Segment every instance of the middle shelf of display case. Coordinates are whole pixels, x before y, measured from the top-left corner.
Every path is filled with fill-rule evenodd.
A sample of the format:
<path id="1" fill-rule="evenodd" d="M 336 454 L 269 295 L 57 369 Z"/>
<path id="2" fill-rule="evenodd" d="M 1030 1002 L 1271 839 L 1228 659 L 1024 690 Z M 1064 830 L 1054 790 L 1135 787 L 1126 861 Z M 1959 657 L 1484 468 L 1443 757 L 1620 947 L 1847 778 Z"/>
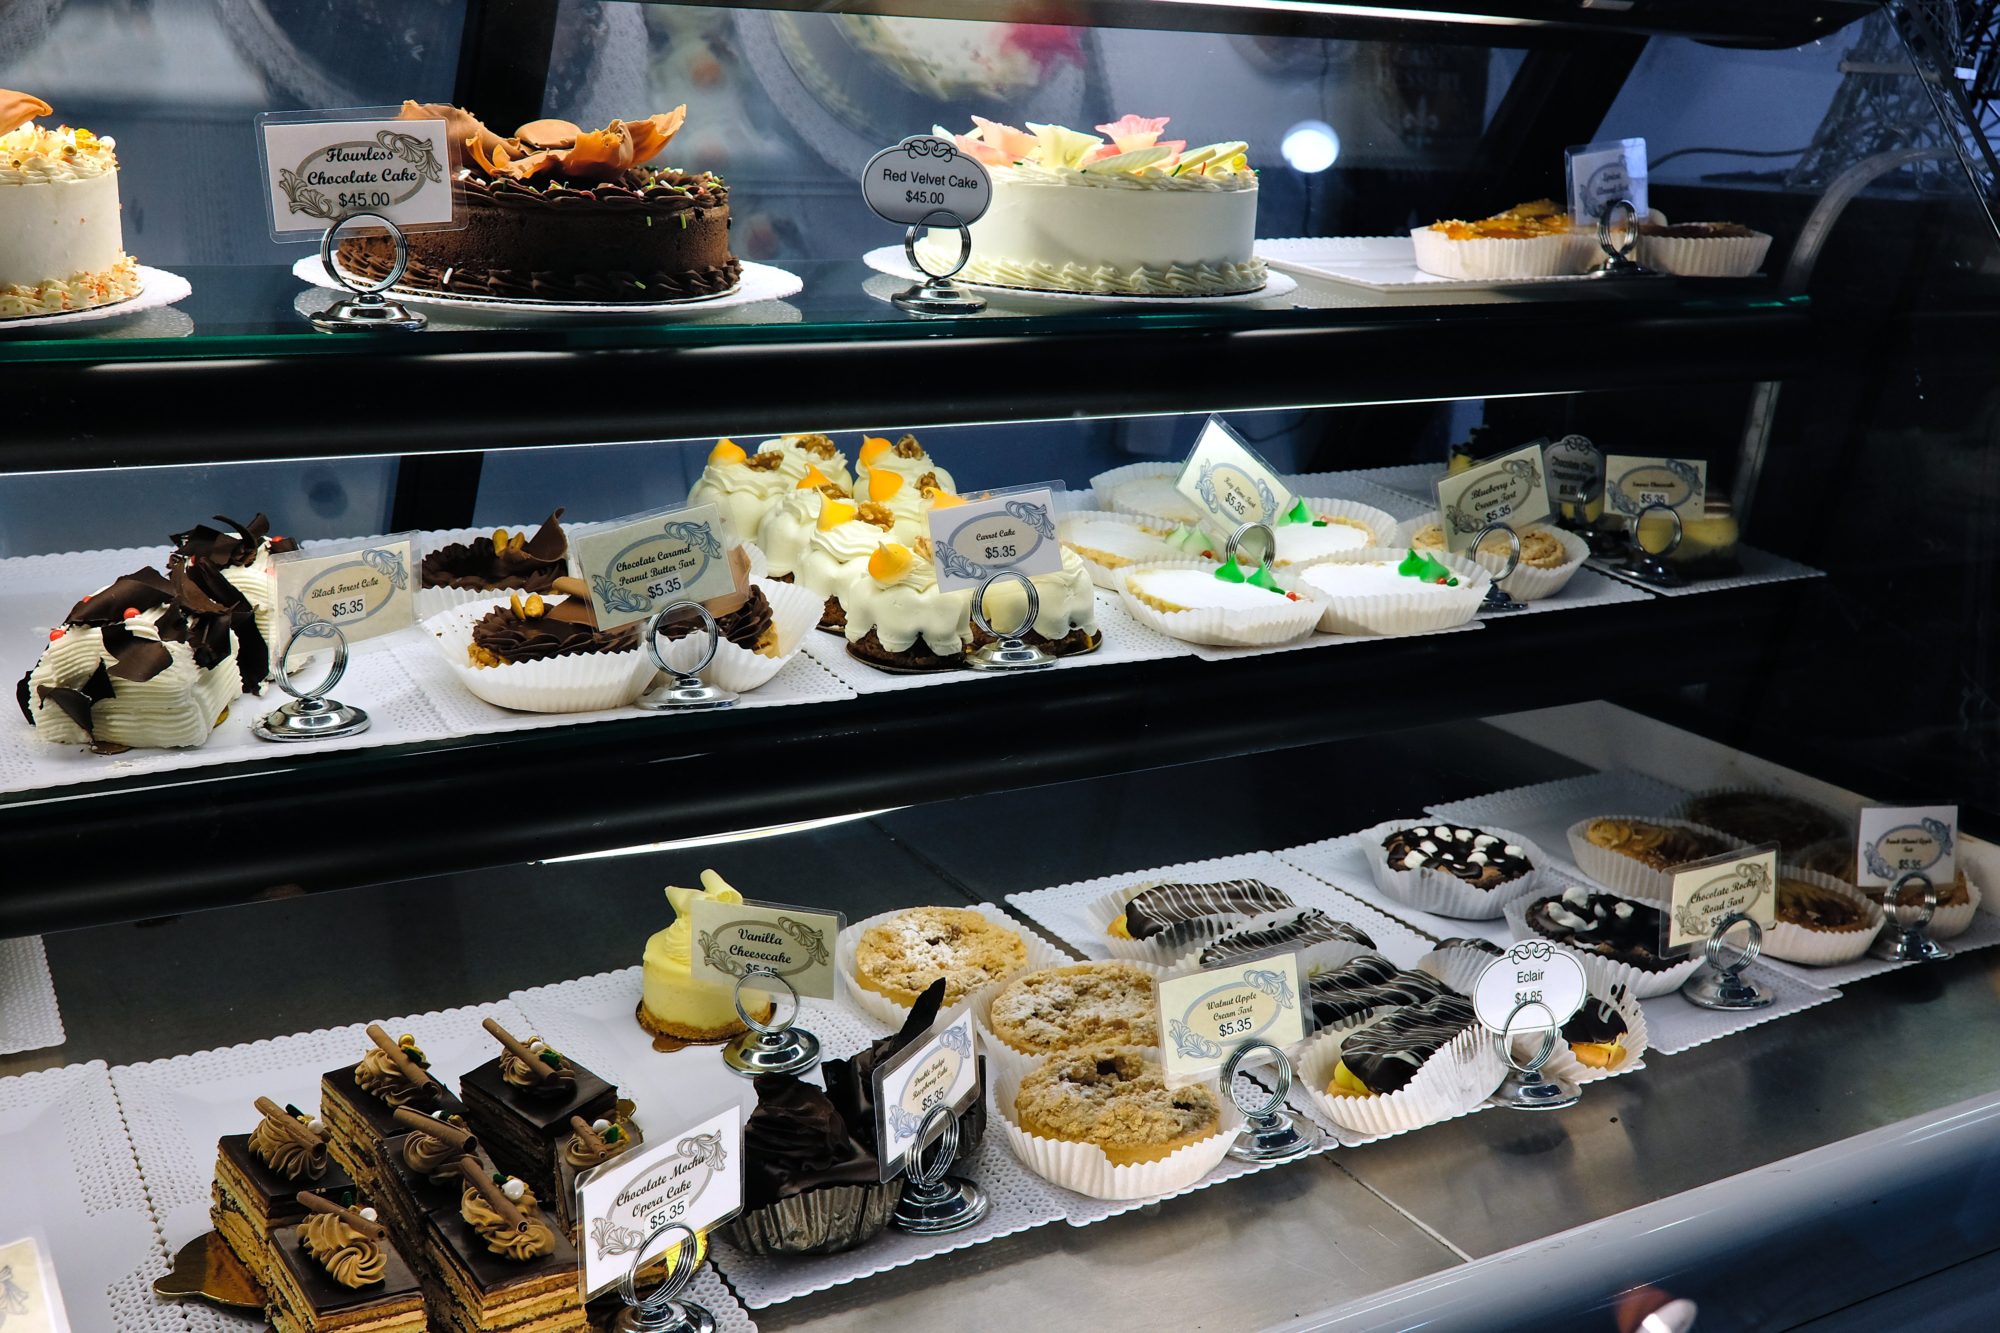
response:
<path id="1" fill-rule="evenodd" d="M 251 759 L 34 789 L 0 797 L 0 829 L 14 865 L 46 868 L 0 888 L 0 937 L 169 914 L 257 899 L 686 839 L 1294 746 L 1600 697 L 1637 697 L 1756 668 L 1801 595 L 1799 584 L 1766 584 L 1485 621 L 1477 631 L 1321 645 L 1212 662 L 1187 656 L 1062 668 L 1016 680 L 970 680 L 779 707 L 749 707 L 722 713 L 590 721 L 321 753 L 289 746 Z M 1226 794 L 1190 791 L 1190 800 L 1210 803 Z M 997 829 L 999 840 L 1035 834 Z"/>

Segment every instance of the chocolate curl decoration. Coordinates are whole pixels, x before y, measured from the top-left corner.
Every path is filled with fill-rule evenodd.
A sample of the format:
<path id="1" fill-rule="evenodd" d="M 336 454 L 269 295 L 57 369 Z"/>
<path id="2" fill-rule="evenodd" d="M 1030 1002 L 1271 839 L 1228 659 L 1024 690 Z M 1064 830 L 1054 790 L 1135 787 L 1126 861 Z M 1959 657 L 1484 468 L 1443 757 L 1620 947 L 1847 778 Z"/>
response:
<path id="1" fill-rule="evenodd" d="M 387 1055 L 403 1077 L 417 1087 L 429 1087 L 435 1091 L 440 1087 L 427 1071 L 410 1059 L 406 1052 L 377 1024 L 370 1023 L 365 1030 L 372 1042 Z"/>
<path id="2" fill-rule="evenodd" d="M 572 1115 L 569 1121 L 577 1137 L 591 1152 L 601 1154 L 607 1150 L 606 1143 L 593 1127 L 580 1116 Z"/>
<path id="3" fill-rule="evenodd" d="M 393 1119 L 407 1128 L 437 1139 L 467 1155 L 474 1153 L 478 1148 L 476 1136 L 469 1130 L 429 1116 L 408 1107 L 395 1108 Z"/>
<path id="4" fill-rule="evenodd" d="M 528 1066 L 539 1082 L 546 1082 L 555 1075 L 556 1069 L 541 1059 L 539 1055 L 491 1018 L 482 1019 L 482 1027 L 498 1040 L 519 1060 Z"/>
<path id="5" fill-rule="evenodd" d="M 114 657 L 114 664 L 109 670 L 110 677 L 135 683 L 149 681 L 167 669 L 172 663 L 171 651 L 160 641 L 138 636 L 120 624 L 105 626 L 100 632 L 104 649 Z"/>
<path id="6" fill-rule="evenodd" d="M 370 1240 L 380 1243 L 388 1238 L 386 1230 L 379 1222 L 371 1221 L 355 1211 L 335 1203 L 311 1190 L 297 1192 L 295 1198 L 298 1203 L 310 1212 L 337 1216 L 355 1230 Z"/>
<path id="7" fill-rule="evenodd" d="M 194 588 L 210 603 L 219 608 L 224 627 L 235 634 L 237 655 L 244 693 L 258 693 L 270 671 L 270 652 L 256 621 L 255 609 L 245 594 L 222 575 L 219 567 L 203 561 L 187 561 L 176 565 L 174 573 L 181 586 Z M 197 627 L 206 637 L 215 635 L 211 622 L 197 620 Z M 196 641 L 196 659 L 200 664 L 203 654 L 202 642 Z"/>
<path id="8" fill-rule="evenodd" d="M 122 622 L 128 609 L 143 612 L 169 604 L 175 600 L 175 587 L 164 574 L 149 566 L 117 579 L 106 588 L 80 601 L 71 610 L 65 620 L 68 625 L 101 627 Z"/>
<path id="9" fill-rule="evenodd" d="M 267 516 L 260 512 L 247 526 L 226 516 L 216 515 L 215 521 L 226 526 L 220 530 L 202 523 L 184 532 L 169 535 L 178 555 L 222 567 L 251 565 L 268 534 L 270 525 Z"/>
<path id="10" fill-rule="evenodd" d="M 568 576 L 564 576 L 556 578 L 552 585 L 552 591 L 568 596 L 581 598 L 587 601 L 591 595 L 590 587 L 584 580 Z"/>
<path id="11" fill-rule="evenodd" d="M 45 685 L 37 687 L 41 702 L 57 707 L 80 729 L 92 735 L 91 714 L 95 703 L 114 697 L 115 692 L 105 666 L 101 662 L 81 688 Z"/>
<path id="12" fill-rule="evenodd" d="M 34 721 L 30 688 L 32 669 L 17 681 L 15 692 L 17 705 L 25 721 L 32 725 Z"/>
<path id="13" fill-rule="evenodd" d="M 311 1172 L 316 1176 L 324 1171 L 328 1152 L 327 1143 L 289 1112 L 266 1097 L 259 1096 L 254 1103 L 257 1110 L 284 1133 L 307 1148 L 312 1155 Z"/>
<path id="14" fill-rule="evenodd" d="M 547 562 L 560 559 L 567 553 L 567 538 L 559 522 L 566 509 L 558 506 L 538 529 L 534 536 L 523 544 L 523 552 L 538 561 Z"/>
<path id="15" fill-rule="evenodd" d="M 232 623 L 237 617 L 237 606 L 255 622 L 246 600 L 210 566 L 183 562 L 174 569 L 174 587 L 176 598 L 187 621 L 187 636 L 197 666 L 207 670 L 230 657 Z M 264 659 L 264 668 L 268 668 L 268 654 L 259 652 Z M 257 679 L 260 686 L 265 670 L 259 669 Z M 257 635 L 257 642 L 261 649 L 262 637 Z"/>
<path id="16" fill-rule="evenodd" d="M 457 1166 L 463 1176 L 481 1195 L 494 1212 L 517 1231 L 524 1232 L 528 1229 L 528 1220 L 519 1209 L 471 1156 L 459 1158 Z"/>

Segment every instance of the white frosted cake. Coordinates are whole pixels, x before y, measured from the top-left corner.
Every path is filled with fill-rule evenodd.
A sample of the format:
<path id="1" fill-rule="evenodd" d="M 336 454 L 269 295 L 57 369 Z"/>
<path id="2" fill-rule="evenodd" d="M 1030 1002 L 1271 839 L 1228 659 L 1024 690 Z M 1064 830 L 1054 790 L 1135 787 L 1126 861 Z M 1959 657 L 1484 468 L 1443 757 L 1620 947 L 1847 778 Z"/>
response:
<path id="1" fill-rule="evenodd" d="M 987 165 L 994 186 L 989 211 L 971 226 L 971 256 L 960 276 L 976 283 L 1031 289 L 1145 296 L 1208 296 L 1256 291 L 1266 283 L 1265 265 L 1253 255 L 1259 179 L 1246 163 L 1243 142 L 1222 142 L 1187 151 L 1184 141 L 1161 141 L 1167 118 L 1129 117 L 1098 127 L 1106 139 L 1057 126 L 1029 124 L 1031 133 L 975 117 L 976 130 L 954 139 L 965 152 Z M 936 231 L 918 247 L 927 264 L 943 268 L 955 259 L 960 242 L 955 232 Z"/>
<path id="2" fill-rule="evenodd" d="M 0 319 L 63 313 L 128 299 L 140 291 L 137 265 L 123 250 L 117 165 L 113 140 L 66 127 L 43 129 L 33 119 L 52 112 L 41 99 L 0 88 Z"/>

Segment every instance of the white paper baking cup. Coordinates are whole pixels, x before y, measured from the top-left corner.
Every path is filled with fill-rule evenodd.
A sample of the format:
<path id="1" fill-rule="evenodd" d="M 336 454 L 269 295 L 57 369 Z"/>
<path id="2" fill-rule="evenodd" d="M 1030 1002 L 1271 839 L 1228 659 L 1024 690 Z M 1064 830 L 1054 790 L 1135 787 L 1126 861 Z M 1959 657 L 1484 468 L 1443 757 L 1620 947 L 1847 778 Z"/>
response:
<path id="1" fill-rule="evenodd" d="M 1743 278 L 1754 275 L 1763 263 L 1772 241 L 1771 235 L 1759 232 L 1745 237 L 1671 237 L 1639 235 L 1637 259 L 1644 268 L 1679 276 Z"/>
<path id="2" fill-rule="evenodd" d="M 1529 839 L 1508 829 L 1478 825 L 1485 833 L 1520 847 L 1532 866 L 1528 872 L 1489 891 L 1477 890 L 1448 874 L 1422 867 L 1412 870 L 1389 866 L 1381 845 L 1385 836 L 1402 829 L 1439 824 L 1427 817 L 1382 822 L 1357 835 L 1370 866 L 1375 884 L 1386 895 L 1415 909 L 1455 919 L 1488 920 L 1500 918 L 1509 902 L 1534 892 L 1546 882 L 1547 855 Z"/>
<path id="3" fill-rule="evenodd" d="M 1778 846 L 1781 862 L 1787 865 L 1802 865 L 1801 858 L 1803 854 L 1829 844 L 1846 843 L 1847 877 L 1845 881 L 1852 888 L 1855 857 L 1851 835 L 1852 817 L 1830 807 L 1825 802 L 1767 789 L 1739 784 L 1706 788 L 1688 793 L 1670 812 L 1676 818 L 1689 818 L 1699 802 L 1720 797 L 1736 797 L 1754 799 L 1766 799 L 1776 796 L 1797 799 L 1818 808 L 1840 825 L 1850 828 L 1850 835 L 1836 834 L 1804 844 Z"/>
<path id="4" fill-rule="evenodd" d="M 900 1028 L 910 1012 L 910 1008 L 879 992 L 863 988 L 856 979 L 855 960 L 859 939 L 868 928 L 888 922 L 908 908 L 878 914 L 850 924 L 838 934 L 836 945 L 836 962 L 845 1001 L 875 1020 L 893 1028 Z M 1026 946 L 1026 964 L 996 980 L 1010 980 L 1031 971 L 1075 961 L 1046 942 L 1030 927 L 989 904 L 977 904 L 970 909 L 1021 936 Z M 964 1005 L 969 995 L 957 1001 Z M 946 1010 L 957 1006 L 947 1003 Z"/>
<path id="5" fill-rule="evenodd" d="M 1118 959 L 1179 968 L 1186 955 L 1243 926 L 1251 917 L 1209 918 L 1139 941 L 1110 934 L 1109 926 L 1123 914 L 1126 904 L 1140 893 L 1162 883 L 1225 882 L 1220 880 L 1161 879 L 1139 882 L 1113 891 L 1085 905 L 1084 913 L 1093 930 L 1093 938 Z M 1310 904 L 1295 904 L 1293 908 L 1278 911 L 1298 910 Z"/>
<path id="6" fill-rule="evenodd" d="M 1049 1053 L 1023 1051 L 1011 1045 L 994 1033 L 990 1020 L 990 1007 L 1003 989 L 1032 973 L 1024 972 L 1010 978 L 990 983 L 974 992 L 970 1000 L 970 1008 L 993 1074 L 1005 1069 L 1014 1071 L 1017 1077 L 1022 1076 Z M 1155 983 L 1179 973 L 1179 969 L 1161 964 L 1131 960 L 1109 960 L 1141 969 L 1153 977 Z M 1083 966 L 1107 960 L 1071 960 L 1055 963 L 1054 968 Z"/>
<path id="7" fill-rule="evenodd" d="M 1129 588 L 1130 576 L 1156 569 L 1214 570 L 1217 565 L 1203 560 L 1177 560 L 1146 563 L 1121 569 L 1115 588 L 1128 613 L 1142 624 L 1183 641 L 1223 647 L 1270 647 L 1292 642 L 1309 635 L 1322 617 L 1323 607 L 1302 593 L 1299 601 L 1274 596 L 1271 610 L 1208 609 L 1162 612 L 1140 600 Z"/>
<path id="8" fill-rule="evenodd" d="M 1586 836 L 1588 826 L 1600 819 L 1616 819 L 1692 830 L 1721 840 L 1727 849 L 1740 849 L 1744 844 L 1720 830 L 1682 819 L 1612 813 L 1587 817 L 1576 822 L 1567 831 L 1567 838 L 1574 862 L 1584 875 L 1620 895 L 1664 904 L 1672 900 L 1672 876 L 1668 872 L 1654 869 L 1633 858 L 1591 843 Z"/>
<path id="9" fill-rule="evenodd" d="M 1341 920 L 1337 913 L 1303 904 L 1292 908 L 1280 909 L 1237 921 L 1211 939 L 1188 950 L 1177 957 L 1171 967 L 1170 975 L 1181 975 L 1202 969 L 1201 952 L 1238 934 L 1268 929 L 1307 910 L 1320 910 L 1335 920 Z M 1299 958 L 1301 979 L 1334 969 L 1360 956 L 1378 953 L 1378 949 L 1343 940 L 1323 940 L 1294 951 Z"/>
<path id="10" fill-rule="evenodd" d="M 1441 1121 L 1475 1108 L 1501 1084 L 1507 1072 L 1492 1035 L 1476 1023 L 1433 1054 L 1402 1089 L 1390 1094 L 1366 1097 L 1330 1095 L 1327 1090 L 1341 1056 L 1342 1045 L 1350 1036 L 1394 1010 L 1376 1010 L 1365 1024 L 1323 1030 L 1304 1045 L 1298 1063 L 1299 1078 L 1317 1109 L 1335 1124 L 1354 1133 L 1379 1136 L 1403 1132 Z"/>
<path id="11" fill-rule="evenodd" d="M 1593 236 L 1577 233 L 1517 239 L 1485 238 L 1454 240 L 1428 226 L 1412 229 L 1416 267 L 1435 276 L 1463 280 L 1507 280 L 1570 275 L 1584 272 L 1598 247 Z"/>
<path id="12" fill-rule="evenodd" d="M 1018 1069 L 998 1067 L 992 1071 L 993 1107 L 1011 1151 L 1028 1169 L 1059 1187 L 1094 1198 L 1117 1201 L 1147 1198 L 1183 1190 L 1199 1181 L 1223 1161 L 1243 1125 L 1243 1116 L 1232 1100 L 1209 1085 L 1221 1110 L 1219 1132 L 1183 1147 L 1159 1161 L 1130 1165 L 1116 1165 L 1094 1144 L 1048 1139 L 1025 1132 L 1016 1121 L 1015 1101 L 1021 1081 L 1038 1061 Z"/>
<path id="13" fill-rule="evenodd" d="M 1409 553 L 1404 548 L 1367 547 L 1276 570 L 1277 582 L 1315 604 L 1321 612 L 1316 627 L 1325 633 L 1387 635 L 1422 633 L 1450 628 L 1474 619 L 1491 583 L 1485 571 L 1464 558 L 1441 552 L 1431 553 L 1461 579 L 1457 587 L 1413 586 L 1410 591 L 1349 595 L 1330 594 L 1307 581 L 1309 570 L 1346 563 L 1386 560 L 1399 563 Z"/>
<path id="14" fill-rule="evenodd" d="M 589 712 L 629 705 L 645 692 L 658 673 L 642 647 L 618 653 L 582 653 L 547 660 L 513 663 L 495 667 L 474 667 L 467 657 L 474 625 L 495 607 L 509 604 L 507 598 L 492 599 L 452 608 L 423 622 L 450 668 L 471 694 L 498 707 L 533 713 Z"/>
<path id="15" fill-rule="evenodd" d="M 1931 939 L 1947 940 L 1963 933 L 1970 927 L 1982 901 L 1983 895 L 1979 886 L 1966 871 L 1966 879 L 1969 897 L 1967 904 L 1951 907 L 1938 907 L 1925 931 Z"/>
<path id="16" fill-rule="evenodd" d="M 1519 601 L 1532 602 L 1551 597 L 1562 590 L 1591 554 L 1589 545 L 1582 537 L 1547 523 L 1530 524 L 1527 531 L 1546 531 L 1562 545 L 1567 557 L 1562 565 L 1546 569 L 1519 563 L 1513 573 L 1498 582 L 1501 589 Z M 1414 537 L 1422 528 L 1441 525 L 1435 511 L 1429 514 L 1404 521 L 1397 526 L 1391 545 L 1414 550 Z M 1477 551 L 1470 554 L 1490 576 L 1496 576 L 1506 563 L 1504 557 Z"/>
<path id="17" fill-rule="evenodd" d="M 1761 952 L 1775 959 L 1810 966 L 1824 966 L 1854 961 L 1866 953 L 1885 923 L 1884 911 L 1853 886 L 1829 875 L 1788 865 L 1780 868 L 1780 878 L 1792 878 L 1829 890 L 1865 909 L 1868 924 L 1847 931 L 1817 930 L 1779 920 L 1763 932 Z"/>
<path id="18" fill-rule="evenodd" d="M 1350 500 L 1299 496 L 1310 512 L 1319 517 L 1346 519 L 1363 525 L 1369 532 L 1372 539 L 1367 545 L 1375 548 L 1394 543 L 1398 523 L 1394 516 L 1376 507 Z M 1247 555 L 1239 558 L 1247 562 Z"/>
<path id="19" fill-rule="evenodd" d="M 1171 483 L 1178 477 L 1184 465 L 1178 462 L 1156 460 L 1122 465 L 1097 474 L 1091 478 L 1091 492 L 1098 510 L 1110 512 L 1136 512 L 1117 509 L 1110 501 L 1110 491 L 1123 482 L 1153 478 L 1163 478 Z M 1170 528 L 1172 520 L 1164 520 Z M 1159 517 L 1155 515 L 1140 515 L 1147 517 Z"/>
<path id="20" fill-rule="evenodd" d="M 1499 956 L 1478 950 L 1463 948 L 1436 948 L 1416 961 L 1413 969 L 1431 975 L 1458 993 L 1470 998 L 1473 994 L 1479 977 L 1489 965 L 1496 961 Z"/>
<path id="21" fill-rule="evenodd" d="M 1588 987 L 1591 1001 L 1601 1000 L 1612 1003 L 1626 1023 L 1628 1032 L 1619 1040 L 1626 1052 L 1624 1059 L 1608 1070 L 1585 1064 L 1575 1055 L 1568 1042 L 1558 1040 L 1542 1072 L 1545 1076 L 1573 1083 L 1588 1082 L 1622 1072 L 1642 1060 L 1649 1047 L 1649 1034 L 1642 1006 L 1629 993 L 1614 1000 L 1609 991 L 1592 984 Z M 1524 1061 L 1535 1053 L 1542 1039 L 1541 1034 L 1537 1032 L 1514 1038 L 1514 1048 L 1517 1058 Z"/>
<path id="22" fill-rule="evenodd" d="M 1087 509 L 1063 513 L 1057 518 L 1058 537 L 1086 566 L 1095 585 L 1108 591 L 1117 591 L 1119 572 L 1137 563 L 1112 566 L 1100 563 L 1084 551 L 1070 544 L 1071 531 L 1089 521 L 1108 522 L 1138 530 L 1165 526 L 1170 530 L 1173 525 L 1166 520 L 1107 510 Z M 1162 558 L 1168 558 L 1172 548 L 1166 548 L 1163 541 Z"/>
<path id="23" fill-rule="evenodd" d="M 1647 971 L 1584 949 L 1562 945 L 1580 961 L 1591 989 L 1607 994 L 1621 984 L 1635 999 L 1649 999 L 1674 993 L 1701 965 L 1706 955 L 1698 943 L 1686 957 L 1664 970 Z M 1528 924 L 1527 915 L 1530 906 L 1541 897 L 1549 896 L 1546 892 L 1536 898 L 1521 898 L 1508 905 L 1504 915 L 1516 940 L 1541 939 L 1547 938 Z M 1646 904 L 1666 910 L 1657 900 Z"/>
<path id="24" fill-rule="evenodd" d="M 741 694 L 754 691 L 774 678 L 796 655 L 808 634 L 815 628 L 824 608 L 825 598 L 792 584 L 758 578 L 752 582 L 763 591 L 772 609 L 772 622 L 777 635 L 778 656 L 772 657 L 743 648 L 724 639 L 718 642 L 714 660 L 699 675 L 704 682 Z M 705 634 L 690 634 L 662 645 L 663 657 L 675 667 L 684 669 L 698 661 L 705 645 Z"/>

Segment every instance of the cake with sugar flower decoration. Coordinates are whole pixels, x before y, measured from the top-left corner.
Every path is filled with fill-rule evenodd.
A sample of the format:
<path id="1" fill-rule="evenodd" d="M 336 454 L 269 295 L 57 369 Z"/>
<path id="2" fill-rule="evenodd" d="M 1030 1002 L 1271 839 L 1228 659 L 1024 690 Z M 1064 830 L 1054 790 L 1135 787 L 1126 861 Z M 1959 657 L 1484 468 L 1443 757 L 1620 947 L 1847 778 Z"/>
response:
<path id="1" fill-rule="evenodd" d="M 31 94 L 0 89 L 0 320 L 65 313 L 114 303 L 136 297 L 142 286 L 137 264 L 124 250 L 115 141 L 64 125 L 51 129 L 36 125 L 36 118 L 52 115 L 52 106 Z"/>

